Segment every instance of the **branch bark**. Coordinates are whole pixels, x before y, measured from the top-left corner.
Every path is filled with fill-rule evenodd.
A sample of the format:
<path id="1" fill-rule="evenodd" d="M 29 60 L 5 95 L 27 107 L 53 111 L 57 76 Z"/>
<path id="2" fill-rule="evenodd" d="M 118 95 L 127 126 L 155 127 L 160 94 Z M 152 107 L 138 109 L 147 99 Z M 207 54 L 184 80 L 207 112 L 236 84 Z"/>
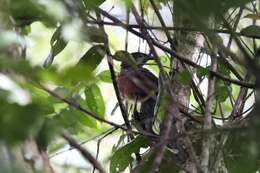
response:
<path id="1" fill-rule="evenodd" d="M 212 108 L 214 99 L 215 85 L 215 77 L 214 77 L 211 75 L 210 74 L 208 81 L 208 89 L 206 103 L 205 108 L 205 112 L 203 129 L 206 130 L 210 130 L 212 127 L 212 121 L 213 121 L 211 113 Z M 211 135 L 204 135 L 203 141 L 202 144 L 201 163 L 203 173 L 208 173 L 209 171 L 210 150 L 212 140 L 211 139 Z M 217 61 L 215 53 L 213 53 L 211 60 L 211 69 L 212 71 L 216 71 L 217 69 Z"/>

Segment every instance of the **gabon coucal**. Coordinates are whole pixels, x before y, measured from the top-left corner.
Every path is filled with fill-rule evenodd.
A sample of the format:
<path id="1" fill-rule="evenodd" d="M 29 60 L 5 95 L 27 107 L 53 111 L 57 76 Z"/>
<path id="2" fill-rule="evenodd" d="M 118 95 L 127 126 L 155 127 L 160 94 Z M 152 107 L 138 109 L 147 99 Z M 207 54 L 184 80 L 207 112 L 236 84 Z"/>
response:
<path id="1" fill-rule="evenodd" d="M 154 119 L 154 110 L 156 102 L 156 99 L 158 91 L 158 78 L 151 72 L 147 69 L 143 67 L 148 60 L 153 59 L 148 55 L 140 52 L 136 52 L 131 54 L 134 59 L 135 59 L 137 67 L 135 67 L 125 62 L 121 62 L 121 70 L 117 80 L 118 87 L 122 97 L 125 99 L 129 99 L 135 101 L 141 102 L 140 114 L 139 112 L 138 114 L 134 113 L 134 118 L 141 126 L 142 130 L 149 132 L 153 132 L 152 128 Z"/>

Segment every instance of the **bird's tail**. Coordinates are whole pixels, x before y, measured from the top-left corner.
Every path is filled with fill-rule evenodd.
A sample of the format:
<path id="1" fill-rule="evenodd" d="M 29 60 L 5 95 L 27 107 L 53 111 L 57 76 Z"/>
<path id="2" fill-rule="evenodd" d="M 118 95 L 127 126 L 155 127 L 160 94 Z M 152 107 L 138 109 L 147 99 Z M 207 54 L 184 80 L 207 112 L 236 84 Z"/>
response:
<path id="1" fill-rule="evenodd" d="M 154 118 L 154 110 L 156 102 L 157 101 L 153 98 L 149 98 L 149 99 L 141 103 L 140 114 L 140 120 L 141 120 L 140 122 L 142 127 L 145 131 L 153 133 L 153 129 L 152 126 L 153 128 Z"/>

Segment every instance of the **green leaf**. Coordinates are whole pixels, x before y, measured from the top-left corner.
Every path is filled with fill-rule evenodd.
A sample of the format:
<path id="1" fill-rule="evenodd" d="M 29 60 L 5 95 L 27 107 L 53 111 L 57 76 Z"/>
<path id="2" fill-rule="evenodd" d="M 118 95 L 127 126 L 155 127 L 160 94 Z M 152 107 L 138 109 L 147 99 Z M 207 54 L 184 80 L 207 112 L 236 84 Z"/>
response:
<path id="1" fill-rule="evenodd" d="M 21 33 L 24 35 L 29 35 L 27 34 L 31 33 L 31 26 L 30 25 L 26 25 L 21 28 Z"/>
<path id="2" fill-rule="evenodd" d="M 88 41 L 92 42 L 93 43 L 105 43 L 106 39 L 107 41 L 107 36 L 105 32 L 101 29 L 96 27 L 90 26 L 92 27 L 86 27 L 86 26 L 82 28 L 82 35 L 83 35 L 85 40 Z"/>
<path id="3" fill-rule="evenodd" d="M 31 136 L 35 136 L 38 132 L 42 124 L 44 116 L 46 113 L 44 107 L 39 103 L 33 103 L 23 106 L 19 105 L 15 103 L 10 103 L 2 97 L 7 94 L 7 92 L 3 90 L 0 89 L 0 103 L 1 101 L 0 110 L 1 113 L 0 118 L 0 138 L 6 142 L 10 144 L 15 144 L 24 140 L 28 137 Z"/>
<path id="4" fill-rule="evenodd" d="M 92 84 L 92 85 L 86 87 L 85 92 L 85 97 L 86 103 L 88 107 L 91 112 L 95 113 L 103 118 L 104 118 L 105 110 L 105 105 L 103 97 L 101 92 L 99 88 L 96 84 Z"/>
<path id="5" fill-rule="evenodd" d="M 150 143 L 149 140 L 141 136 L 139 136 L 132 141 L 124 146 L 120 148 L 116 151 L 115 152 L 111 158 L 110 167 L 110 173 L 116 173 L 123 172 L 126 168 L 133 160 L 132 156 L 130 156 L 134 153 L 139 152 L 140 148 L 146 148 L 148 147 Z"/>
<path id="6" fill-rule="evenodd" d="M 70 91 L 64 87 L 58 87 L 56 88 L 55 88 L 54 92 L 60 96 L 64 98 L 66 98 L 70 97 Z"/>
<path id="7" fill-rule="evenodd" d="M 76 114 L 75 114 L 78 120 L 82 125 L 92 128 L 97 128 L 97 124 L 96 120 L 92 118 L 86 114 L 82 112 L 76 111 Z"/>
<path id="8" fill-rule="evenodd" d="M 242 29 L 240 33 L 248 36 L 260 37 L 260 26 L 255 25 L 251 25 L 247 27 Z"/>
<path id="9" fill-rule="evenodd" d="M 65 108 L 67 109 L 63 109 L 56 117 L 56 120 L 60 122 L 64 128 L 68 129 L 69 130 L 73 133 L 76 133 L 82 130 L 84 126 L 90 127 L 91 128 L 95 128 L 97 127 L 96 120 L 84 113 L 74 109 L 69 108 Z"/>
<path id="10" fill-rule="evenodd" d="M 226 64 L 222 62 L 218 62 L 218 72 L 222 73 L 223 75 L 228 76 L 230 75 L 230 69 L 225 65 Z"/>
<path id="11" fill-rule="evenodd" d="M 230 134 L 228 139 L 224 148 L 224 157 L 225 163 L 230 173 L 250 173 L 257 172 L 258 169 L 259 171 L 260 155 L 259 147 L 260 145 L 259 136 L 257 133 L 257 129 L 253 128 L 249 128 L 251 129 L 245 129 L 234 131 Z"/>
<path id="12" fill-rule="evenodd" d="M 113 56 L 114 59 L 128 64 L 134 67 L 135 68 L 137 68 L 137 66 L 136 62 L 134 58 L 131 54 L 126 51 L 117 51 Z"/>
<path id="13" fill-rule="evenodd" d="M 229 96 L 229 91 L 230 93 L 232 88 L 228 85 L 226 84 L 225 86 L 225 83 L 221 80 L 216 80 L 215 89 L 215 96 L 217 101 L 220 102 L 224 102 Z"/>
<path id="14" fill-rule="evenodd" d="M 61 85 L 62 83 L 64 84 L 65 82 L 72 83 L 74 82 L 75 83 L 82 81 L 88 82 L 93 79 L 93 74 L 91 70 L 88 66 L 82 64 L 78 64 L 77 66 L 67 68 L 61 71 L 58 75 L 59 81 L 61 81 Z"/>
<path id="15" fill-rule="evenodd" d="M 124 2 L 127 8 L 130 9 L 132 5 L 132 0 L 124 0 Z"/>
<path id="16" fill-rule="evenodd" d="M 89 69 L 90 71 L 94 71 L 101 62 L 103 59 L 105 55 L 105 50 L 103 49 L 105 49 L 103 45 L 96 45 L 92 47 L 83 55 L 78 63 L 78 64 L 82 65 L 86 65 Z"/>
<path id="17" fill-rule="evenodd" d="M 182 72 L 177 75 L 177 81 L 184 85 L 189 85 L 192 79 L 192 77 L 191 73 L 187 70 L 186 70 Z"/>
<path id="18" fill-rule="evenodd" d="M 157 172 L 160 173 L 177 173 L 181 170 L 180 169 L 176 164 L 176 162 L 177 161 L 173 160 L 173 156 L 172 153 L 167 150 L 164 156 L 165 159 L 164 160 L 161 164 Z M 156 150 L 153 154 L 148 157 L 145 157 L 144 156 L 143 161 L 144 164 L 140 166 L 137 166 L 134 170 L 139 173 L 145 173 L 149 172 L 149 171 L 157 153 Z"/>
<path id="19" fill-rule="evenodd" d="M 197 76 L 199 79 L 203 79 L 205 76 L 209 75 L 209 70 L 207 68 L 199 67 L 198 67 L 196 71 Z"/>
<path id="20" fill-rule="evenodd" d="M 52 64 L 55 57 L 57 55 L 67 46 L 68 42 L 62 37 L 62 32 L 61 34 L 62 27 L 58 27 L 54 33 L 52 37 L 50 42 L 51 48 L 50 52 L 44 63 L 44 67 L 48 67 Z"/>
<path id="21" fill-rule="evenodd" d="M 47 150 L 47 148 L 49 144 L 54 138 L 58 133 L 61 128 L 60 123 L 56 121 L 52 118 L 46 117 L 48 118 L 45 118 L 44 122 L 39 131 L 38 135 L 36 136 L 36 140 L 39 148 L 43 150 Z"/>
<path id="22" fill-rule="evenodd" d="M 215 16 L 217 20 L 218 17 L 224 13 L 226 13 L 230 8 L 241 7 L 245 5 L 250 2 L 252 1 L 250 0 L 220 0 L 216 1 L 202 0 L 191 0 L 193 1 L 187 0 L 176 0 L 175 3 L 175 9 L 177 10 L 176 14 L 181 14 L 185 16 L 190 18 L 190 22 L 201 25 L 204 19 L 207 23 L 210 16 L 211 17 Z M 185 13 L 182 12 L 185 11 Z"/>
<path id="23" fill-rule="evenodd" d="M 104 0 L 83 0 L 83 2 L 84 2 L 87 9 L 89 10 L 97 8 L 99 6 L 104 2 L 106 1 Z"/>
<path id="24" fill-rule="evenodd" d="M 35 1 L 31 0 L 18 0 L 20 1 L 14 0 L 10 0 L 10 11 L 15 20 L 16 24 L 16 25 L 21 26 L 29 25 L 34 22 L 40 20 L 48 23 L 53 24 L 55 23 L 53 19 L 46 13 L 47 10 L 41 5 Z"/>
<path id="25" fill-rule="evenodd" d="M 110 76 L 110 71 L 108 70 L 104 70 L 106 71 L 101 71 L 103 72 L 99 73 L 97 77 L 103 82 L 110 83 L 112 83 L 111 74 Z"/>

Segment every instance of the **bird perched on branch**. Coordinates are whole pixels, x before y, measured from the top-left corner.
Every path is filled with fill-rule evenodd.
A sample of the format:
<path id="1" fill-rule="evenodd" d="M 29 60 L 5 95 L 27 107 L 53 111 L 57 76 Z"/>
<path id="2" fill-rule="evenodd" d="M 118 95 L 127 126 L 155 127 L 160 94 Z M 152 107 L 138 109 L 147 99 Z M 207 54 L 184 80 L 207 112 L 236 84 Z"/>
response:
<path id="1" fill-rule="evenodd" d="M 140 122 L 142 129 L 149 132 L 153 132 L 152 128 L 154 117 L 154 109 L 156 101 L 156 98 L 158 90 L 158 80 L 156 76 L 148 70 L 142 67 L 147 61 L 152 58 L 148 55 L 140 52 L 136 52 L 131 54 L 135 61 L 137 66 L 134 66 L 126 62 L 122 62 L 121 66 L 121 70 L 117 80 L 119 90 L 124 99 L 128 99 L 136 101 L 141 102 L 140 112 L 138 115 L 134 114 L 134 119 Z"/>

